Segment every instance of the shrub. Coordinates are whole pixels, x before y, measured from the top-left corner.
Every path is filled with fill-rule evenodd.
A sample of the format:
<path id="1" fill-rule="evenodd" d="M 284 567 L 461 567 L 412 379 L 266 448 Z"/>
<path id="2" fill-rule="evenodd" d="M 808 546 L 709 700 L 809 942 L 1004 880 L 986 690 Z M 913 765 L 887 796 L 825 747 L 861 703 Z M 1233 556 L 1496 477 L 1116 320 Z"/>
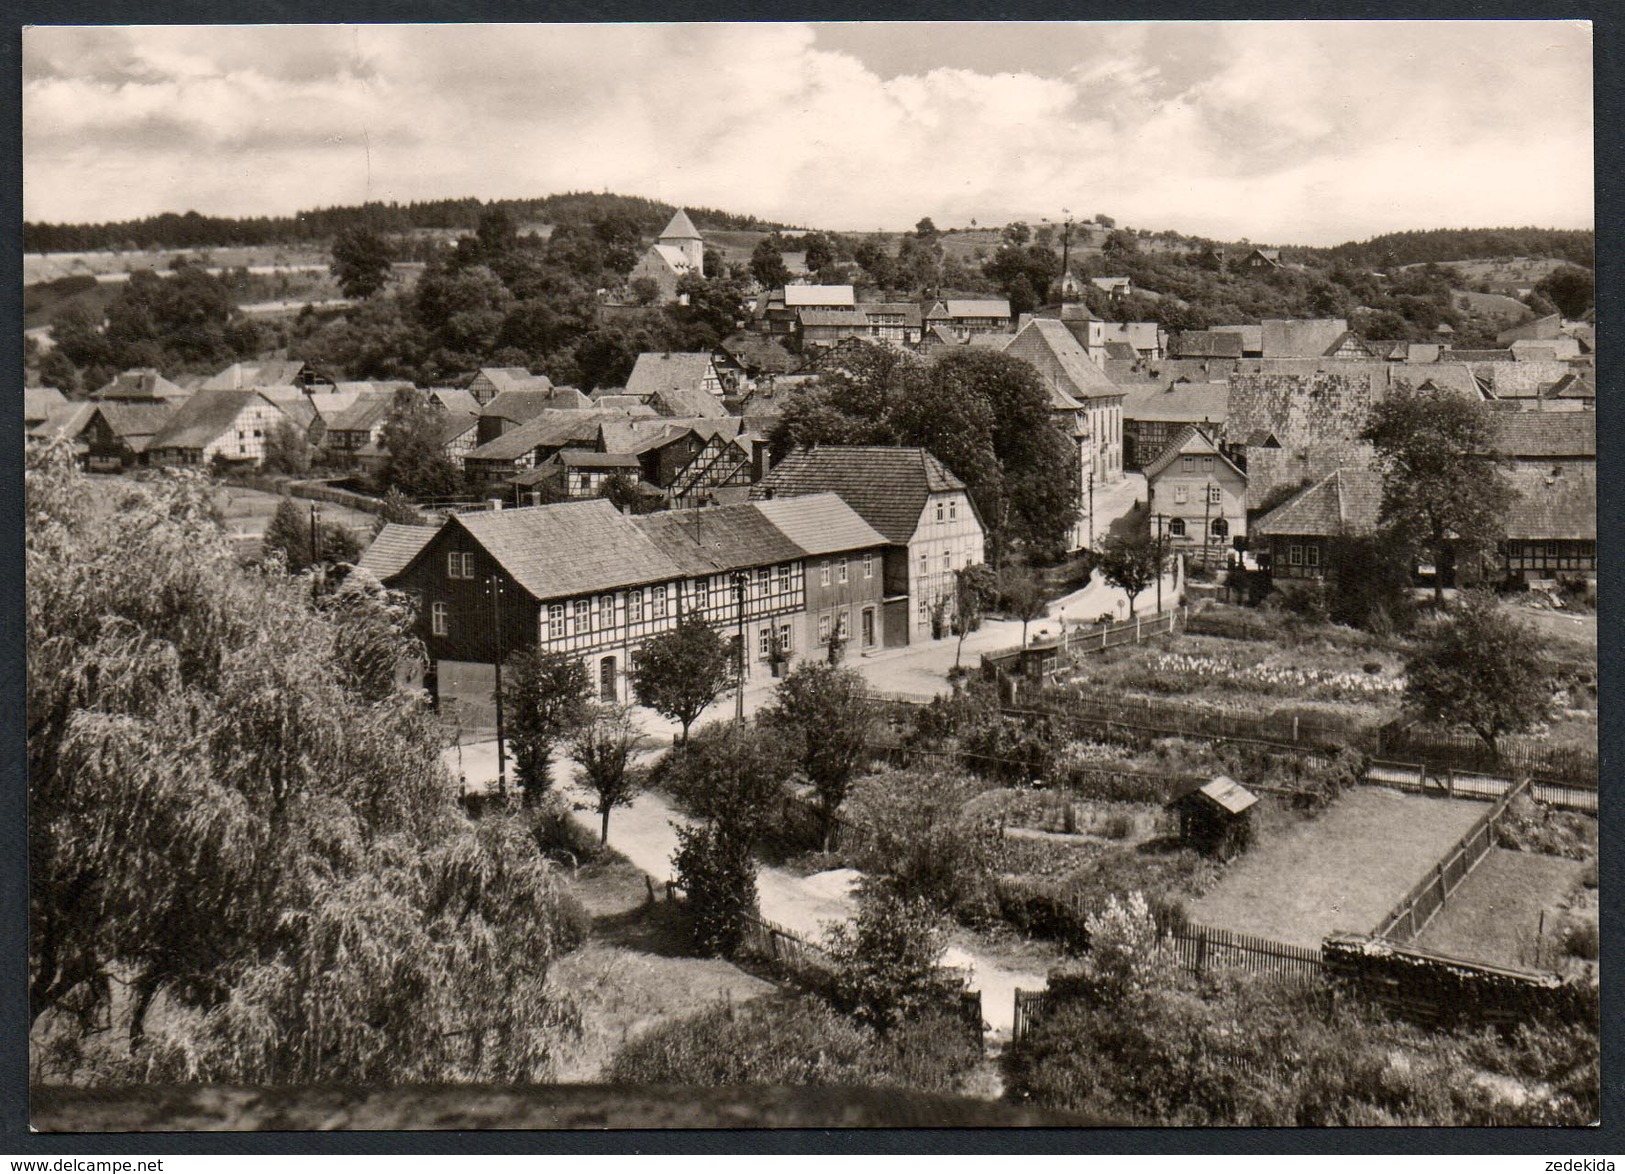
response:
<path id="1" fill-rule="evenodd" d="M 895 892 L 904 899 L 922 898 L 945 912 L 986 889 L 999 832 L 986 820 L 967 815 L 966 805 L 984 786 L 954 770 L 918 767 L 884 772 L 859 780 L 849 801 L 852 821 L 865 828 L 867 841 L 860 855 L 864 871 L 889 878 Z"/>
<path id="2" fill-rule="evenodd" d="M 902 1087 L 931 1092 L 953 1092 L 960 1077 L 976 1065 L 980 1056 L 968 1032 L 958 1022 L 934 1012 L 883 1035 L 852 1021 L 815 996 L 771 994 L 742 1005 L 720 1004 L 688 1018 L 650 1030 L 622 1048 L 610 1065 L 606 1082 L 618 1084 L 703 1086 L 813 1086 L 828 1085 Z"/>
<path id="3" fill-rule="evenodd" d="M 687 895 L 686 908 L 690 918 L 694 944 L 703 954 L 729 956 L 739 948 L 745 928 L 744 918 L 756 908 L 756 867 L 749 843 L 721 831 L 711 824 L 695 828 L 677 828 L 679 847 L 673 859 L 678 881 Z"/>
<path id="4" fill-rule="evenodd" d="M 597 859 L 603 850 L 596 836 L 572 817 L 569 801 L 556 794 L 549 794 L 541 804 L 531 810 L 529 827 L 539 850 L 552 861 L 573 867 Z"/>
<path id="5" fill-rule="evenodd" d="M 1594 961 L 1598 959 L 1600 947 L 1598 922 L 1590 921 L 1575 922 L 1566 928 L 1563 939 L 1563 948 L 1570 955 L 1585 960 Z"/>
<path id="6" fill-rule="evenodd" d="M 1135 833 L 1136 827 L 1136 822 L 1132 815 L 1126 812 L 1118 812 L 1109 815 L 1102 829 L 1102 833 L 1107 839 L 1118 840 L 1127 839 Z"/>
<path id="7" fill-rule="evenodd" d="M 1560 811 L 1525 794 L 1513 800 L 1502 819 L 1496 825 L 1494 835 L 1497 846 L 1519 851 L 1581 860 L 1594 859 L 1598 845 L 1596 820 L 1579 813 Z"/>
<path id="8" fill-rule="evenodd" d="M 933 1009 L 945 1007 L 964 983 L 944 970 L 940 963 L 946 946 L 943 923 L 930 904 L 920 899 L 902 899 L 885 884 L 869 887 L 861 894 L 858 914 L 852 923 L 835 925 L 828 934 L 828 948 L 837 965 L 832 990 L 837 1005 L 865 1024 L 884 1033 Z"/>

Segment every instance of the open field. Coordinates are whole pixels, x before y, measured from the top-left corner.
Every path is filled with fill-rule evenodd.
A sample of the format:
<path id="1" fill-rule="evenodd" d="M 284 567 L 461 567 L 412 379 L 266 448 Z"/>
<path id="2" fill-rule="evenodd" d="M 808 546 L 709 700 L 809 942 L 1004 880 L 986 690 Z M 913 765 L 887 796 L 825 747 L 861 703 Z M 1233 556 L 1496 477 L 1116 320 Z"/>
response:
<path id="1" fill-rule="evenodd" d="M 26 254 L 23 259 L 23 284 L 28 285 L 74 275 L 126 275 L 140 269 L 166 270 L 177 255 L 201 255 L 207 259 L 207 264 L 224 268 L 247 267 L 251 269 L 315 266 L 325 270 L 330 260 L 327 247 L 320 245 L 277 245 L 269 246 L 208 248 L 199 250 L 175 249 L 35 254 Z"/>
<path id="2" fill-rule="evenodd" d="M 1290 944 L 1313 947 L 1334 930 L 1368 932 L 1444 854 L 1485 810 L 1483 803 L 1408 795 L 1375 787 L 1363 787 L 1347 792 L 1320 815 L 1262 836 L 1245 854 L 1228 864 L 1218 884 L 1188 907 L 1196 923 L 1260 936 Z"/>
<path id="3" fill-rule="evenodd" d="M 222 515 L 226 531 L 239 545 L 243 554 L 257 553 L 258 543 L 282 499 L 276 494 L 234 485 L 218 485 L 215 495 L 215 502 Z M 329 502 L 319 503 L 322 522 L 343 524 L 364 539 L 369 541 L 375 519 L 374 515 Z M 97 501 L 105 508 L 114 508 L 130 482 L 126 477 L 92 474 L 87 476 L 87 486 L 95 493 Z M 306 512 L 312 503 L 292 498 Z"/>
<path id="4" fill-rule="evenodd" d="M 1576 889 L 1588 865 L 1582 861 L 1499 848 L 1493 848 L 1417 938 L 1420 946 L 1464 959 L 1514 967 L 1553 968 L 1562 950 L 1557 934 L 1567 896 Z"/>

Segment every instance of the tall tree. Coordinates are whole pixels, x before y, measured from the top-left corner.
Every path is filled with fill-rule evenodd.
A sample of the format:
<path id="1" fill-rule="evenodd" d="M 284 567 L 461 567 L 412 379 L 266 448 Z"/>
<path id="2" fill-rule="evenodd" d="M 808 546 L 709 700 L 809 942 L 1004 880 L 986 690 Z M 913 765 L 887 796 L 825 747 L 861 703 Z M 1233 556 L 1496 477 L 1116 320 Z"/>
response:
<path id="1" fill-rule="evenodd" d="M 828 851 L 837 814 L 852 781 L 867 758 L 879 716 L 866 681 L 858 672 L 808 660 L 795 668 L 777 687 L 774 703 L 761 715 L 761 726 L 782 738 L 784 746 L 818 796 L 822 824 L 821 838 L 824 849 Z"/>
<path id="2" fill-rule="evenodd" d="M 1137 596 L 1156 582 L 1166 563 L 1166 557 L 1161 542 L 1146 531 L 1137 529 L 1131 534 L 1110 534 L 1101 545 L 1098 564 L 1102 577 L 1108 584 L 1124 591 L 1128 597 L 1130 618 L 1134 616 Z"/>
<path id="3" fill-rule="evenodd" d="M 393 260 L 393 251 L 387 239 L 362 225 L 341 232 L 334 241 L 330 270 L 345 297 L 353 299 L 370 297 L 387 285 Z"/>
<path id="4" fill-rule="evenodd" d="M 607 844 L 611 810 L 629 806 L 644 787 L 645 773 L 634 761 L 640 734 L 624 706 L 597 706 L 590 712 L 569 742 L 568 755 L 577 765 L 577 782 L 593 793 L 601 820 L 601 844 Z"/>
<path id="5" fill-rule="evenodd" d="M 382 429 L 382 445 L 388 454 L 378 474 L 378 482 L 387 489 L 396 489 L 412 497 L 451 496 L 462 488 L 463 479 L 457 466 L 445 453 L 439 442 L 445 418 L 442 412 L 414 388 L 398 388 Z"/>
<path id="6" fill-rule="evenodd" d="M 759 241 L 753 250 L 750 262 L 750 271 L 755 280 L 765 288 L 774 289 L 783 287 L 789 280 L 790 274 L 784 263 L 780 247 L 775 237 L 768 236 Z"/>
<path id="7" fill-rule="evenodd" d="M 1489 407 L 1447 391 L 1420 390 L 1401 383 L 1373 408 L 1361 437 L 1374 445 L 1384 481 L 1379 519 L 1414 555 L 1429 555 L 1435 567 L 1434 604 L 1442 604 L 1444 568 L 1453 553 L 1459 562 L 1491 556 L 1504 531 L 1502 522 L 1515 494 L 1503 476 L 1503 462 L 1496 454 L 1494 419 Z"/>
<path id="8" fill-rule="evenodd" d="M 311 529 L 310 521 L 305 511 L 292 498 L 283 498 L 279 502 L 262 538 L 261 547 L 263 556 L 279 556 L 289 573 L 299 573 L 309 566 L 312 560 Z"/>
<path id="9" fill-rule="evenodd" d="M 1022 622 L 1022 645 L 1026 647 L 1029 622 L 1045 617 L 1047 606 L 1042 583 L 1030 567 L 1023 566 L 1012 566 L 1004 569 L 998 576 L 998 591 L 1003 608 L 1011 615 Z"/>
<path id="10" fill-rule="evenodd" d="M 734 660 L 721 636 L 695 611 L 687 611 L 679 616 L 674 628 L 651 639 L 642 650 L 630 675 L 638 701 L 680 724 L 682 745 L 687 745 L 692 722 L 717 699 L 734 679 Z"/>
<path id="11" fill-rule="evenodd" d="M 1535 285 L 1535 290 L 1549 299 L 1566 318 L 1577 319 L 1595 304 L 1595 278 L 1590 270 L 1571 265 L 1567 265 L 1553 271 Z"/>
<path id="12" fill-rule="evenodd" d="M 579 939 L 579 912 L 518 821 L 501 817 L 473 825 L 459 809 L 440 754 L 440 727 L 419 694 L 393 687 L 394 664 L 421 651 L 410 635 L 414 609 L 402 595 L 350 585 L 317 608 L 298 584 L 241 570 L 197 474 L 129 485 L 116 511 L 99 505 L 65 450 L 32 454 L 26 480 L 30 1008 L 45 1078 L 281 1084 L 548 1080 L 566 1009 L 548 983 L 549 962 Z M 122 1057 L 97 1020 L 115 1023 Z"/>
<path id="13" fill-rule="evenodd" d="M 531 647 L 517 651 L 509 656 L 503 681 L 506 732 L 515 757 L 515 775 L 527 806 L 535 805 L 550 786 L 553 752 L 577 733 L 591 713 L 592 683 L 583 661 L 563 653 Z"/>
<path id="14" fill-rule="evenodd" d="M 1406 666 L 1406 700 L 1416 706 L 1425 719 L 1472 730 L 1498 756 L 1500 737 L 1525 730 L 1551 715 L 1555 676 L 1541 649 L 1541 637 L 1532 625 L 1508 615 L 1490 592 L 1464 592 L 1453 609 L 1431 627 Z"/>

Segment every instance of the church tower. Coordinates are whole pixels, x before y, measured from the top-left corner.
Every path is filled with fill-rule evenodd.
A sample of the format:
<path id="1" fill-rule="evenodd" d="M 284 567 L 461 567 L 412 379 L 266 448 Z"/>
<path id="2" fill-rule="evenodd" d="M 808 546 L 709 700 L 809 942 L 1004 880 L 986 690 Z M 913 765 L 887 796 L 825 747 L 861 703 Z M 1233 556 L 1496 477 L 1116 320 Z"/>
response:
<path id="1" fill-rule="evenodd" d="M 685 210 L 679 208 L 658 239 L 657 244 L 673 247 L 680 250 L 687 265 L 696 275 L 703 272 L 704 242 Z"/>

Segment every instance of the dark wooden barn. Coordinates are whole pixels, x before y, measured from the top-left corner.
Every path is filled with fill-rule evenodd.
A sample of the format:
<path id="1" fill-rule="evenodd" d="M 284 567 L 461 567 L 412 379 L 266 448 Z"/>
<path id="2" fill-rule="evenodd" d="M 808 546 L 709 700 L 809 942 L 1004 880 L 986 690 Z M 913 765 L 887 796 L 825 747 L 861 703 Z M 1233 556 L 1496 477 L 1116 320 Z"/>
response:
<path id="1" fill-rule="evenodd" d="M 1180 841 L 1185 845 L 1221 859 L 1229 859 L 1246 848 L 1251 836 L 1250 809 L 1257 803 L 1257 797 L 1227 776 L 1218 776 L 1208 782 L 1191 788 L 1168 802 L 1166 806 L 1178 815 Z"/>

